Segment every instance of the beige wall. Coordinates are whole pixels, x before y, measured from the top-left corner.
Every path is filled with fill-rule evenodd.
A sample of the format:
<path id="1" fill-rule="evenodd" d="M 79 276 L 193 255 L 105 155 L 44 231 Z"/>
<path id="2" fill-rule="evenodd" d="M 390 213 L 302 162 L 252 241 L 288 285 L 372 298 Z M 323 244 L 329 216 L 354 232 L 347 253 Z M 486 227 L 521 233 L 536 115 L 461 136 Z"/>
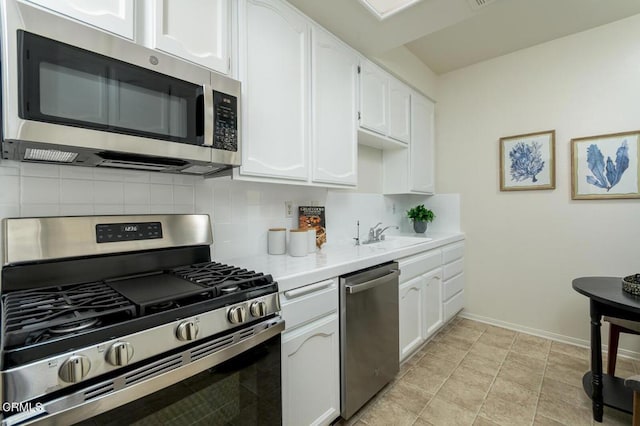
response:
<path id="1" fill-rule="evenodd" d="M 437 101 L 437 75 L 404 46 L 400 46 L 383 54 L 375 59 L 379 64 L 398 77 L 416 89 L 432 99 Z"/>
<path id="2" fill-rule="evenodd" d="M 570 138 L 640 129 L 640 14 L 631 18 L 442 75 L 438 78 L 437 131 L 437 191 L 461 193 L 461 225 L 468 238 L 465 261 L 467 313 L 583 342 L 588 341 L 588 300 L 571 289 L 572 278 L 593 275 L 620 275 L 640 272 L 640 200 L 608 200 L 572 201 L 570 191 Z M 500 137 L 551 129 L 556 130 L 556 189 L 550 191 L 499 192 L 498 141 Z"/>

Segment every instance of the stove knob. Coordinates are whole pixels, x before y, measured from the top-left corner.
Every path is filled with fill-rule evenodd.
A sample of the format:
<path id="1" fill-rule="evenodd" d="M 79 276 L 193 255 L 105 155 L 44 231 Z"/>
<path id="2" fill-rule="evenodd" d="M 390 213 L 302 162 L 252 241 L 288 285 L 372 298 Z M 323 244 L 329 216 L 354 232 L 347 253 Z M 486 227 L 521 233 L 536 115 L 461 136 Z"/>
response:
<path id="1" fill-rule="evenodd" d="M 191 320 L 185 321 L 179 324 L 176 331 L 177 338 L 182 341 L 191 341 L 196 339 L 198 335 L 199 329 L 197 323 Z"/>
<path id="2" fill-rule="evenodd" d="M 238 307 L 231 308 L 228 312 L 228 317 L 229 321 L 233 324 L 239 324 L 245 322 L 247 314 L 244 306 L 236 306 Z"/>
<path id="3" fill-rule="evenodd" d="M 253 302 L 250 307 L 250 311 L 252 316 L 257 318 L 265 316 L 267 313 L 267 306 L 265 302 L 261 301 L 257 302 Z"/>
<path id="4" fill-rule="evenodd" d="M 59 376 L 64 382 L 71 383 L 76 383 L 86 377 L 89 372 L 91 365 L 90 359 L 86 356 L 82 355 L 74 355 L 63 362 L 59 370 Z"/>
<path id="5" fill-rule="evenodd" d="M 133 355 L 133 347 L 130 343 L 126 342 L 116 342 L 108 349 L 106 355 L 106 359 L 108 363 L 114 366 L 123 366 L 128 365 Z"/>

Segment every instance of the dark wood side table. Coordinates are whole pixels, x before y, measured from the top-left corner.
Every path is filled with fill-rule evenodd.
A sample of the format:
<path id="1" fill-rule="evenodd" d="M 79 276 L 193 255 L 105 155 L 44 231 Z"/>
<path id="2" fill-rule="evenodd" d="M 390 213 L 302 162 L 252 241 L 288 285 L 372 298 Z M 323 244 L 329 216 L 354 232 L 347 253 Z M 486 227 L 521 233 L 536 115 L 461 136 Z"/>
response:
<path id="1" fill-rule="evenodd" d="M 601 320 L 603 315 L 636 321 L 640 321 L 640 297 L 634 296 L 622 290 L 621 277 L 585 277 L 572 280 L 572 287 L 579 293 L 590 298 L 591 350 L 591 371 L 586 373 L 583 378 L 583 387 L 592 400 L 593 419 L 602 423 L 604 405 L 609 406 L 630 413 L 632 412 L 632 391 L 624 386 L 624 379 L 610 376 L 602 373 Z"/>

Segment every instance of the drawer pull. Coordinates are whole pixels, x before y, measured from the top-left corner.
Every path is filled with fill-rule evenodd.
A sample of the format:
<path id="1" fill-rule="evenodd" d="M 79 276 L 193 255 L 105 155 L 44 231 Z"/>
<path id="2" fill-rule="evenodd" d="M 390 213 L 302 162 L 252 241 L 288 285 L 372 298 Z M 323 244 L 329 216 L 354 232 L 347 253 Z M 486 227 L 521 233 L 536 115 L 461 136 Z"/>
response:
<path id="1" fill-rule="evenodd" d="M 290 290 L 284 292 L 284 296 L 288 298 L 292 298 L 299 297 L 306 294 L 325 288 L 330 287 L 335 281 L 331 279 L 308 285 L 303 287 Z"/>

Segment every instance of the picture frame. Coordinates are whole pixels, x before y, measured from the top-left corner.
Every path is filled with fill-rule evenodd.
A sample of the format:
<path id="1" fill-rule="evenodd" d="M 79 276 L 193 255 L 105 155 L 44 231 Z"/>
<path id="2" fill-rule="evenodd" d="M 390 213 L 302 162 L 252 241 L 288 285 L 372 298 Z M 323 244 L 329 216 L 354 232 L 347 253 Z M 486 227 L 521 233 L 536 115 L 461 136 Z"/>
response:
<path id="1" fill-rule="evenodd" d="M 555 189 L 555 130 L 544 131 L 500 138 L 499 144 L 500 158 L 500 191 L 546 190 Z"/>
<path id="2" fill-rule="evenodd" d="M 576 200 L 593 199 L 617 199 L 640 198 L 639 148 L 640 142 L 640 130 L 628 132 L 617 133 L 577 138 L 571 139 L 571 177 L 572 199 Z"/>

